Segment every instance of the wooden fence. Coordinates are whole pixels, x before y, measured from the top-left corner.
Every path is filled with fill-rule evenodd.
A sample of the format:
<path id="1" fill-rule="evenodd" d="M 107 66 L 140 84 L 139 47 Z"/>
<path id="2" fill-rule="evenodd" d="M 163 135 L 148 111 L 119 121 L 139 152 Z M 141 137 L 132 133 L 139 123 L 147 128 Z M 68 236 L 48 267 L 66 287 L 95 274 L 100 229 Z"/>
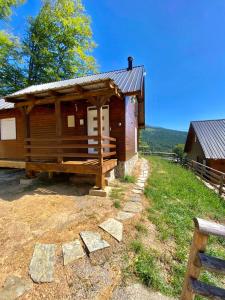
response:
<path id="1" fill-rule="evenodd" d="M 153 152 L 149 150 L 143 149 L 141 149 L 140 152 L 142 155 L 151 156 L 159 156 L 165 159 L 172 161 L 178 161 L 178 157 L 176 153 L 162 152 Z"/>
<path id="2" fill-rule="evenodd" d="M 218 191 L 219 195 L 225 195 L 225 173 L 219 171 L 204 165 L 195 161 L 191 160 L 186 160 L 183 162 L 183 166 L 184 165 L 190 169 L 203 180 L 209 183 Z"/>
<path id="3" fill-rule="evenodd" d="M 181 298 L 181 300 L 191 300 L 195 298 L 195 295 L 200 295 L 212 299 L 225 299 L 225 290 L 215 286 L 210 285 L 198 280 L 202 268 L 210 272 L 214 272 L 222 274 L 225 274 L 225 260 L 207 255 L 205 252 L 209 236 L 211 235 L 220 237 L 225 238 L 225 226 L 212 222 L 197 218 L 194 219 L 195 225 L 195 229 L 192 243 L 189 256 L 188 264 L 183 287 Z"/>

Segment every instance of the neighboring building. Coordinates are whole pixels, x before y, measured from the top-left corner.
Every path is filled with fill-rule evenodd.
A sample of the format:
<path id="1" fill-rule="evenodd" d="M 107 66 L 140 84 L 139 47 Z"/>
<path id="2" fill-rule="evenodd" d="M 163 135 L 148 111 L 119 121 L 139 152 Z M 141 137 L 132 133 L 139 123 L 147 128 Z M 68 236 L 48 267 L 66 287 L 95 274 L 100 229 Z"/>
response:
<path id="1" fill-rule="evenodd" d="M 195 121 L 191 122 L 188 134 L 184 151 L 187 153 L 187 157 L 195 161 L 205 164 L 210 167 L 220 171 L 225 172 L 225 118 L 220 120 Z"/>
<path id="2" fill-rule="evenodd" d="M 95 174 L 99 188 L 104 186 L 104 177 L 110 170 L 115 169 L 118 176 L 122 176 L 126 173 L 131 173 L 138 156 L 138 143 L 139 129 L 145 127 L 144 102 L 144 66 L 133 67 L 132 58 L 128 58 L 128 68 L 120 70 L 103 73 L 67 80 L 32 86 L 16 92 L 5 97 L 5 100 L 0 100 L 0 120 L 1 124 L 0 149 L 0 166 L 12 166 L 16 166 L 16 161 L 23 161 L 28 174 L 35 171 L 78 173 L 83 174 Z"/>

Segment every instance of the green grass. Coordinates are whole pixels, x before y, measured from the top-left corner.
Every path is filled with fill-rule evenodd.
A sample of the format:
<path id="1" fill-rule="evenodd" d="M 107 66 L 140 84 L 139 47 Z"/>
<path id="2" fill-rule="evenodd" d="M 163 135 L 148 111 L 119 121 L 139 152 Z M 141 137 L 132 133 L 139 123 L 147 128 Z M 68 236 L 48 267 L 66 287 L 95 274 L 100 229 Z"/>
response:
<path id="1" fill-rule="evenodd" d="M 126 176 L 122 177 L 121 181 L 127 183 L 135 183 L 136 181 L 136 177 L 131 175 L 124 175 Z"/>
<path id="2" fill-rule="evenodd" d="M 147 234 L 147 229 L 145 225 L 141 223 L 137 223 L 135 226 L 136 230 L 140 233 L 145 234 Z"/>
<path id="3" fill-rule="evenodd" d="M 169 162 L 156 157 L 149 158 L 152 170 L 145 193 L 149 200 L 148 219 L 155 224 L 158 232 L 158 238 L 166 245 L 174 244 L 172 251 L 172 258 L 169 260 L 163 260 L 161 255 L 157 255 L 148 249 L 143 250 L 137 257 L 135 265 L 136 272 L 143 282 L 166 294 L 176 296 L 180 295 L 184 278 L 190 246 L 192 239 L 194 226 L 192 221 L 194 217 L 199 217 L 224 222 L 225 218 L 225 201 L 220 198 L 196 178 L 194 174 L 178 165 L 173 164 Z M 224 252 L 225 241 L 214 237 L 209 239 L 207 252 L 219 257 L 225 258 L 225 250 Z M 204 281 L 222 286 L 222 281 L 220 277 L 212 275 L 207 272 L 201 273 Z M 164 284 L 160 284 L 160 277 Z"/>
<path id="4" fill-rule="evenodd" d="M 120 200 L 114 200 L 114 204 L 113 202 L 114 207 L 118 209 L 122 207 L 121 206 Z"/>

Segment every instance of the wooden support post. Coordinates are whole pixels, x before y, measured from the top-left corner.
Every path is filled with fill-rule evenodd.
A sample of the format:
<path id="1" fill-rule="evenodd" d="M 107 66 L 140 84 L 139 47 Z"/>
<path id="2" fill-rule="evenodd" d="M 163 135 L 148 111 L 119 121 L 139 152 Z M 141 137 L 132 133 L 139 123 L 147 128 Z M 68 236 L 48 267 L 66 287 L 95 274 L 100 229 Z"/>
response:
<path id="1" fill-rule="evenodd" d="M 96 177 L 96 185 L 101 189 L 105 187 L 105 174 L 103 174 L 103 155 L 102 138 L 102 105 L 98 103 L 97 106 L 97 118 L 98 136 L 98 151 L 99 169 L 99 173 Z"/>
<path id="2" fill-rule="evenodd" d="M 61 138 L 62 136 L 62 122 L 61 117 L 62 119 L 61 110 L 61 102 L 56 100 L 55 103 L 55 110 L 56 128 L 56 136 L 57 138 Z M 59 147 L 57 151 L 58 155 L 57 159 L 58 163 L 62 163 L 63 161 L 63 155 L 61 147 L 61 142 L 59 139 L 58 143 L 58 147 Z"/>
<path id="3" fill-rule="evenodd" d="M 224 179 L 224 175 L 221 175 L 220 180 L 219 191 L 219 195 L 222 195 L 223 191 Z"/>
<path id="4" fill-rule="evenodd" d="M 208 239 L 208 235 L 200 232 L 198 228 L 195 228 L 193 239 L 191 247 L 190 252 L 188 263 L 187 270 L 185 277 L 182 294 L 181 296 L 181 300 L 190 300 L 194 299 L 194 294 L 192 290 L 189 285 L 190 279 L 198 279 L 200 272 L 200 266 L 196 263 L 198 254 L 200 252 L 204 252 L 207 244 Z"/>

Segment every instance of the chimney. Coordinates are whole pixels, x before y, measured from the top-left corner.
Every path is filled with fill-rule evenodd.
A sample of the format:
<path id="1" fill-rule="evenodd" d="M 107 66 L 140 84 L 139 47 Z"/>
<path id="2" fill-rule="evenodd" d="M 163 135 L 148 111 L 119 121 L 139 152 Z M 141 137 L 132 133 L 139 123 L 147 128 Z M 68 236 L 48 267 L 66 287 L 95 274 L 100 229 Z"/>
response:
<path id="1" fill-rule="evenodd" d="M 129 56 L 128 59 L 128 68 L 127 69 L 128 71 L 133 69 L 133 57 Z"/>

